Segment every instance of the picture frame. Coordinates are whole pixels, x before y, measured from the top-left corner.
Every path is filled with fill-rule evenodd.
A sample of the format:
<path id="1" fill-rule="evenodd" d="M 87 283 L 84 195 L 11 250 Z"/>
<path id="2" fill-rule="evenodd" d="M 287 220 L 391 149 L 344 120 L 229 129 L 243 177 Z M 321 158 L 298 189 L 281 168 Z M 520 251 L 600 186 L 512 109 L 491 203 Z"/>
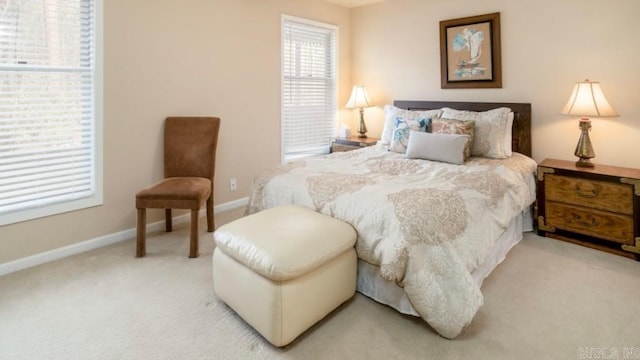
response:
<path id="1" fill-rule="evenodd" d="M 500 28 L 500 12 L 440 21 L 441 84 L 441 88 L 502 88 Z"/>

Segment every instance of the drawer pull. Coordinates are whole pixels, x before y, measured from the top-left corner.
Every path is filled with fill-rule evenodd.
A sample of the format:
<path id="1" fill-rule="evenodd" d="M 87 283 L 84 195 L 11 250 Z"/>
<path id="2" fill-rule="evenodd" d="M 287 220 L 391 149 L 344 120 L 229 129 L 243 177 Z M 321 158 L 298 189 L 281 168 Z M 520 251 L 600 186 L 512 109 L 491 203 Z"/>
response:
<path id="1" fill-rule="evenodd" d="M 588 221 L 583 220 L 581 216 L 577 214 L 574 213 L 573 216 L 573 220 L 577 223 L 584 226 L 590 227 L 599 226 L 599 222 L 594 218 L 592 217 L 590 222 Z"/>
<path id="2" fill-rule="evenodd" d="M 596 189 L 594 189 L 583 191 L 580 186 L 580 184 L 576 184 L 575 189 L 575 193 L 579 196 L 586 198 L 593 198 L 597 197 L 599 193 Z"/>

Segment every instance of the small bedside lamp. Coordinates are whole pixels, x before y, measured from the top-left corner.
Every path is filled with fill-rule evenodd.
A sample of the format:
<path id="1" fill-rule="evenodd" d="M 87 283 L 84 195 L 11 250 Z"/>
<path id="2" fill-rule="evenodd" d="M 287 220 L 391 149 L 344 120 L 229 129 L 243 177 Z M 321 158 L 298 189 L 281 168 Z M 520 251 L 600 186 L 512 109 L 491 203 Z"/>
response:
<path id="1" fill-rule="evenodd" d="M 369 102 L 365 86 L 361 85 L 357 85 L 353 87 L 351 95 L 345 107 L 350 108 L 359 108 L 360 116 L 360 123 L 358 131 L 359 135 L 357 136 L 360 138 L 367 138 L 366 134 L 367 130 L 366 125 L 364 119 L 364 112 L 363 108 L 372 106 L 371 102 Z"/>
<path id="2" fill-rule="evenodd" d="M 589 136 L 589 132 L 591 128 L 591 123 L 590 116 L 603 117 L 614 117 L 619 115 L 608 102 L 602 91 L 599 82 L 586 81 L 576 83 L 569 100 L 562 110 L 560 114 L 568 115 L 581 116 L 580 124 L 581 134 L 574 154 L 579 158 L 575 165 L 581 167 L 593 167 L 594 165 L 589 159 L 596 157 Z"/>

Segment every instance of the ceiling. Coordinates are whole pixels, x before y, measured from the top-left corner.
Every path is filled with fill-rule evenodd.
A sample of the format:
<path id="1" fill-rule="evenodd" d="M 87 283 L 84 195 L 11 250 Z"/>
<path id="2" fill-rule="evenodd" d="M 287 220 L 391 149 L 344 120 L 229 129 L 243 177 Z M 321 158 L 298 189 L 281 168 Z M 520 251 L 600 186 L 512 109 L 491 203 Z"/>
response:
<path id="1" fill-rule="evenodd" d="M 345 7 L 351 8 L 359 6 L 366 5 L 378 2 L 385 1 L 383 0 L 326 0 L 326 1 L 340 5 L 341 5 Z"/>

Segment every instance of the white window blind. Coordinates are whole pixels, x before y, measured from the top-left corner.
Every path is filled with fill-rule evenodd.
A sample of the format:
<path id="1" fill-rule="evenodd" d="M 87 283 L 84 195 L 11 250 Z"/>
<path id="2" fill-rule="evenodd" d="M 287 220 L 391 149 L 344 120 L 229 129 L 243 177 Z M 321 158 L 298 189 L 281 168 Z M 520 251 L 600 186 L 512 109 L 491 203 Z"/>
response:
<path id="1" fill-rule="evenodd" d="M 337 124 L 336 87 L 336 49 L 337 27 L 309 21 L 284 15 L 282 26 L 282 64 L 283 68 L 282 93 L 282 136 L 284 159 L 290 158 L 298 155 L 328 153 L 331 141 L 335 136 Z"/>
<path id="2" fill-rule="evenodd" d="M 96 0 L 0 0 L 0 225 L 39 216 L 11 216 L 20 213 L 50 215 L 51 211 L 33 211 L 52 205 L 101 197 L 96 194 L 96 27 Z"/>

